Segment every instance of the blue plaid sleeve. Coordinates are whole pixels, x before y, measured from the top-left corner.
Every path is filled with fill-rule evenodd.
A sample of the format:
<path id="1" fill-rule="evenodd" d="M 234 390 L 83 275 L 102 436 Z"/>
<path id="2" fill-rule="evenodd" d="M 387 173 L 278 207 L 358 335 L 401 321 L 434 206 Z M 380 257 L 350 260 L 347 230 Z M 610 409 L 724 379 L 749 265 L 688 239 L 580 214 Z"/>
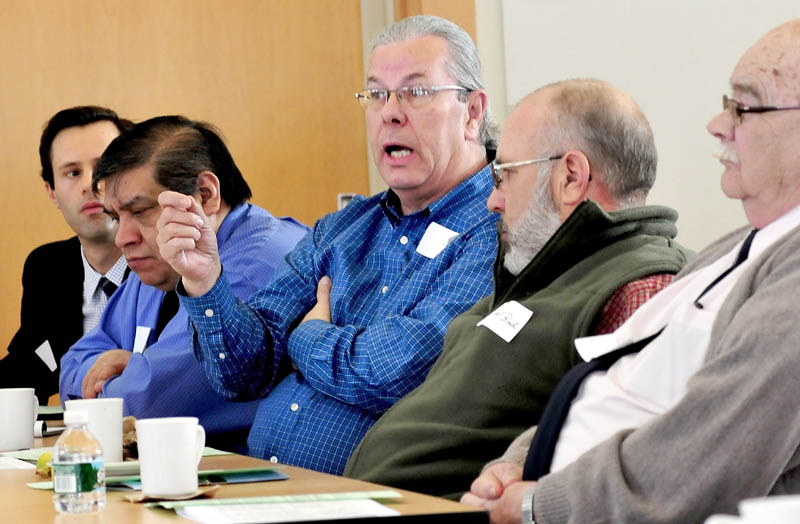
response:
<path id="1" fill-rule="evenodd" d="M 316 297 L 316 285 L 312 277 L 303 279 L 303 275 L 313 275 L 311 255 L 314 251 L 314 231 L 300 241 L 281 266 L 270 285 L 256 293 L 246 302 L 239 301 L 233 292 L 224 271 L 217 282 L 207 294 L 194 298 L 181 296 L 181 303 L 186 308 L 195 332 L 194 344 L 197 357 L 214 389 L 225 398 L 242 400 L 263 397 L 270 391 L 286 349 L 285 333 L 290 331 L 292 323 L 312 306 Z"/>
<path id="2" fill-rule="evenodd" d="M 482 224 L 469 234 L 460 236 L 449 248 L 456 252 L 449 267 L 425 285 L 424 297 L 412 304 L 405 314 L 392 313 L 375 319 L 367 325 L 330 323 L 314 320 L 299 325 L 289 337 L 289 355 L 296 368 L 314 388 L 343 402 L 373 413 L 381 413 L 423 381 L 428 370 L 440 353 L 446 328 L 452 318 L 464 311 L 492 291 L 489 276 L 496 249 L 495 229 Z M 485 217 L 487 224 L 494 224 L 494 217 Z M 334 289 L 339 284 L 333 279 Z"/>

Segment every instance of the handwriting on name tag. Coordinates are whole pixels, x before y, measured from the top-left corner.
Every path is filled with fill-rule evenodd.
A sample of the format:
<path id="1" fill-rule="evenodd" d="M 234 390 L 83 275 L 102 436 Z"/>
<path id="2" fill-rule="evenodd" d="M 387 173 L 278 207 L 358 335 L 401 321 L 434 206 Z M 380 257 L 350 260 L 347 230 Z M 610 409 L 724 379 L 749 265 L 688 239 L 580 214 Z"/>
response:
<path id="1" fill-rule="evenodd" d="M 483 326 L 489 329 L 501 338 L 506 342 L 510 342 L 522 329 L 527 323 L 533 315 L 532 311 L 516 301 L 510 301 L 503 304 L 476 324 L 479 326 Z"/>

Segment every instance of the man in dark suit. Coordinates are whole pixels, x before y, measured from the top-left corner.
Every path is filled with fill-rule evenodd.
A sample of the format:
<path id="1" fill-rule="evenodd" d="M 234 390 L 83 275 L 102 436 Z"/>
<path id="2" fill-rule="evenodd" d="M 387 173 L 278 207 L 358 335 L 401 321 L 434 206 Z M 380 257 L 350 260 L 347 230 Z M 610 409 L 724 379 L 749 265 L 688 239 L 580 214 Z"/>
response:
<path id="1" fill-rule="evenodd" d="M 46 404 L 48 397 L 58 392 L 58 363 L 62 355 L 85 333 L 94 328 L 110 295 L 126 276 L 127 267 L 119 249 L 114 244 L 116 225 L 104 212 L 91 190 L 92 171 L 97 160 L 110 142 L 132 124 L 109 109 L 93 106 L 82 106 L 62 110 L 52 117 L 44 127 L 39 149 L 42 170 L 41 174 L 48 196 L 59 209 L 76 236 L 66 240 L 46 244 L 34 249 L 25 261 L 22 278 L 23 290 L 20 327 L 8 347 L 9 354 L 0 361 L 0 387 L 34 387 L 40 403 Z"/>

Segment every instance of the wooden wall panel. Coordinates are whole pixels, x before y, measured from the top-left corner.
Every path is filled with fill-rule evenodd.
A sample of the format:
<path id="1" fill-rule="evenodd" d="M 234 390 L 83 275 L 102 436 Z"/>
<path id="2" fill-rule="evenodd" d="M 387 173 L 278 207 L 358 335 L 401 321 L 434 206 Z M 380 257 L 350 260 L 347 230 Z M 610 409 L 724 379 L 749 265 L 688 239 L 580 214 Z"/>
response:
<path id="1" fill-rule="evenodd" d="M 220 128 L 254 192 L 254 201 L 278 215 L 291 215 L 309 224 L 323 214 L 334 210 L 336 192 L 368 193 L 364 115 L 351 94 L 364 84 L 359 0 L 37 0 L 0 0 L 0 135 L 0 154 L 4 167 L 0 173 L 0 215 L 4 227 L 0 269 L 0 358 L 18 325 L 21 268 L 25 257 L 35 246 L 72 234 L 44 193 L 36 151 L 43 122 L 59 109 L 80 104 L 106 105 L 135 120 L 176 113 L 211 122 Z M 57 278 L 57 260 L 52 278 Z"/>
<path id="2" fill-rule="evenodd" d="M 459 25 L 472 37 L 473 41 L 477 42 L 475 2 L 462 0 L 394 0 L 394 19 L 398 20 L 415 15 L 433 15 L 445 18 Z"/>

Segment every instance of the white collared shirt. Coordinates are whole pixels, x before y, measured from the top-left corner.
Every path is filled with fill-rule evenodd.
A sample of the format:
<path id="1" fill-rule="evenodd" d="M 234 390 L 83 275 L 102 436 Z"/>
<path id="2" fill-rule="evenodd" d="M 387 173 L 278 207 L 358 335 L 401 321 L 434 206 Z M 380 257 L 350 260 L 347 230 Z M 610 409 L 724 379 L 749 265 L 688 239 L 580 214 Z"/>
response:
<path id="1" fill-rule="evenodd" d="M 702 297 L 702 310 L 692 304 L 706 287 L 734 263 L 743 242 L 739 242 L 731 251 L 711 264 L 682 278 L 661 291 L 639 309 L 614 333 L 578 339 L 574 342 L 581 357 L 587 361 L 655 334 L 663 327 L 664 332 L 639 352 L 621 358 L 606 372 L 596 372 L 586 378 L 572 404 L 555 449 L 551 471 L 556 471 L 571 463 L 586 451 L 623 429 L 637 428 L 673 407 L 685 394 L 688 380 L 704 363 L 714 320 L 725 299 L 745 269 L 767 248 L 800 224 L 800 205 L 756 233 L 748 258 Z"/>
<path id="2" fill-rule="evenodd" d="M 122 284 L 127 266 L 124 256 L 120 257 L 111 268 L 107 271 L 105 275 L 98 273 L 89 263 L 81 245 L 81 256 L 84 268 L 83 293 L 83 304 L 82 308 L 83 318 L 83 333 L 85 334 L 92 330 L 97 324 L 108 301 L 108 297 L 98 286 L 100 279 L 104 276 L 109 280 L 118 286 Z"/>

